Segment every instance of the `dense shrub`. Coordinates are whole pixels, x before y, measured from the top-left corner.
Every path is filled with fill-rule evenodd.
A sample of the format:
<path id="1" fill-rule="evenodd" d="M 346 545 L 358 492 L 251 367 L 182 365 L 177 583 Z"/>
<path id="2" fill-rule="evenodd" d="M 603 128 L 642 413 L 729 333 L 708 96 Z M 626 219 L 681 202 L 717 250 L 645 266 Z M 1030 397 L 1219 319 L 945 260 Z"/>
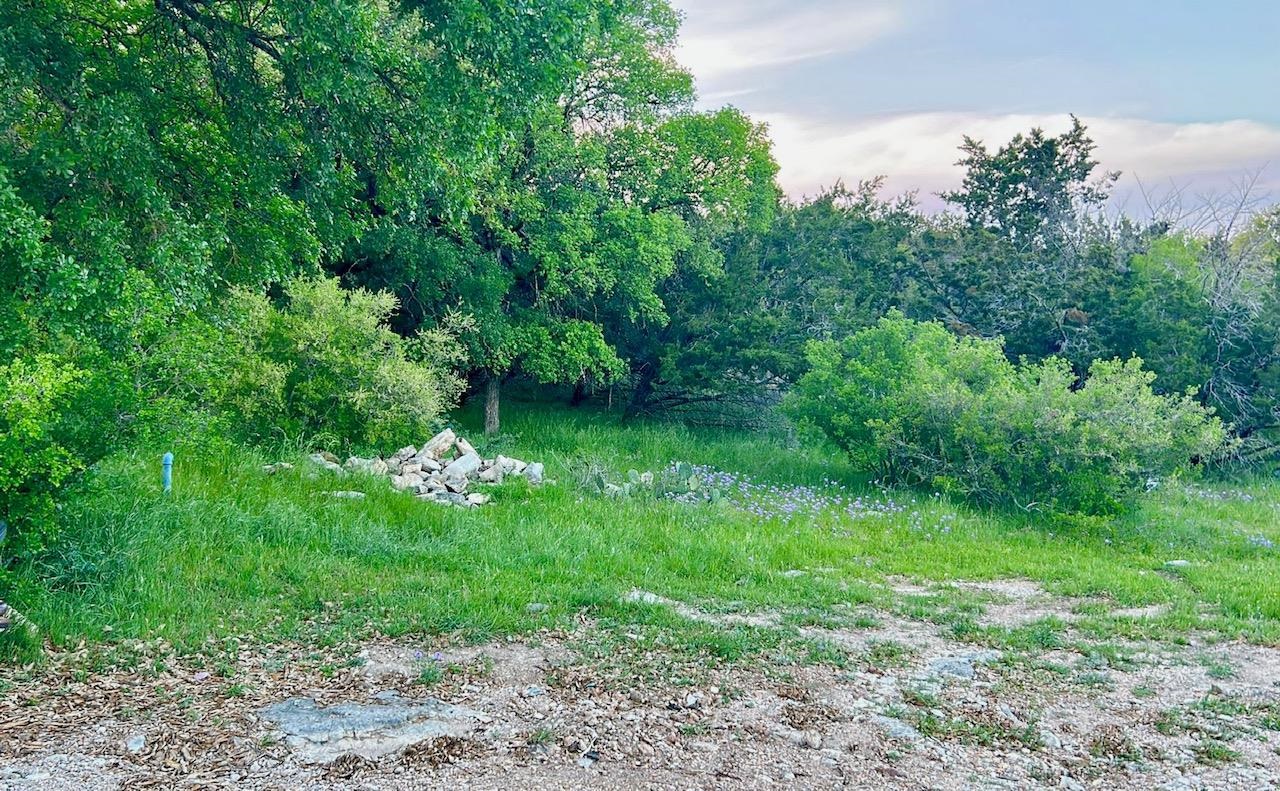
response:
<path id="1" fill-rule="evenodd" d="M 1000 341 L 954 336 L 937 322 L 918 323 L 895 313 L 840 342 L 816 342 L 809 347 L 810 372 L 803 376 L 784 405 L 794 418 L 819 430 L 850 453 L 855 463 L 892 481 L 932 486 L 981 501 L 1063 512 L 1104 513 L 1119 510 L 1153 478 L 1186 470 L 1194 459 L 1216 452 L 1226 439 L 1223 425 L 1189 396 L 1160 396 L 1150 388 L 1155 375 L 1143 370 L 1139 359 L 1094 362 L 1085 381 L 1079 383 L 1066 362 L 1056 358 L 1022 366 L 1007 361 Z"/>
<path id="2" fill-rule="evenodd" d="M 299 279 L 286 284 L 283 307 L 276 307 L 264 294 L 238 289 L 209 317 L 192 317 L 150 354 L 149 366 L 156 390 L 164 395 L 143 418 L 146 422 L 163 424 L 185 406 L 211 418 L 216 431 L 252 440 L 309 437 L 325 434 L 338 441 L 360 445 L 393 442 L 430 432 L 444 411 L 454 406 L 463 386 L 453 369 L 460 362 L 457 342 L 449 330 L 434 329 L 405 340 L 386 325 L 397 304 L 391 293 L 342 289 L 335 279 Z"/>
<path id="3" fill-rule="evenodd" d="M 79 459 L 60 443 L 57 433 L 66 411 L 66 400 L 83 384 L 84 372 L 51 356 L 18 357 L 0 368 L 0 523 L 7 525 L 0 541 L 0 559 L 29 555 L 42 549 L 55 532 L 55 493 L 65 479 L 79 468 Z"/>

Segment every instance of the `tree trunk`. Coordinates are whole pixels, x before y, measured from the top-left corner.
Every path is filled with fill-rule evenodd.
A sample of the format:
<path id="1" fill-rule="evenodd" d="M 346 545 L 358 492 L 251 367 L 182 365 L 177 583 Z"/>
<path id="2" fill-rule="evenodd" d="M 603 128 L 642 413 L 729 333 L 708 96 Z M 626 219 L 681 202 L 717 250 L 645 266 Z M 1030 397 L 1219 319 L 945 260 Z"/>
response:
<path id="1" fill-rule="evenodd" d="M 644 412 L 653 393 L 656 379 L 656 365 L 646 365 L 640 372 L 632 396 L 631 401 L 624 413 L 624 420 L 628 420 L 638 416 Z"/>
<path id="2" fill-rule="evenodd" d="M 488 436 L 496 435 L 500 427 L 499 409 L 500 401 L 500 389 L 501 381 L 498 375 L 491 373 L 486 377 L 485 387 L 484 434 Z"/>
<path id="3" fill-rule="evenodd" d="M 585 378 L 578 380 L 576 384 L 570 400 L 570 405 L 574 407 L 581 406 L 586 400 L 588 396 Z"/>

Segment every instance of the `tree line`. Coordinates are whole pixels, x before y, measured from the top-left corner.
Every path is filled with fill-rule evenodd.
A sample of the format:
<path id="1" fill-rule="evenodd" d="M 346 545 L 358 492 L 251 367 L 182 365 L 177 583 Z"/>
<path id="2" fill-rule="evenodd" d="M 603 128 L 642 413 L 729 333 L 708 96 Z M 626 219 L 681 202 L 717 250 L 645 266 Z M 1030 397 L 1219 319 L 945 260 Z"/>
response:
<path id="1" fill-rule="evenodd" d="M 1083 123 L 1056 137 L 1035 129 L 992 150 L 976 139 L 959 141 L 965 177 L 943 214 L 922 213 L 912 197 L 885 197 L 876 180 L 791 202 L 779 190 L 767 129 L 733 108 L 697 110 L 692 77 L 674 58 L 680 18 L 665 0 L 222 0 L 15 0 L 0 8 L 0 347 L 5 413 L 7 518 L 58 486 L 58 470 L 87 465 L 113 445 L 193 421 L 254 440 L 292 438 L 330 426 L 348 442 L 381 435 L 389 415 L 429 423 L 463 390 L 484 396 L 487 429 L 497 431 L 502 385 L 514 379 L 564 387 L 576 401 L 611 386 L 637 415 L 773 398 L 805 375 L 807 343 L 855 333 L 895 310 L 912 319 L 939 320 L 956 335 L 1001 339 L 1010 360 L 1064 358 L 1078 375 L 1099 359 L 1141 357 L 1168 394 L 1192 389 L 1243 435 L 1261 437 L 1277 423 L 1280 213 L 1243 207 L 1198 226 L 1179 216 L 1113 217 L 1106 212 L 1115 174 L 1100 173 Z"/>

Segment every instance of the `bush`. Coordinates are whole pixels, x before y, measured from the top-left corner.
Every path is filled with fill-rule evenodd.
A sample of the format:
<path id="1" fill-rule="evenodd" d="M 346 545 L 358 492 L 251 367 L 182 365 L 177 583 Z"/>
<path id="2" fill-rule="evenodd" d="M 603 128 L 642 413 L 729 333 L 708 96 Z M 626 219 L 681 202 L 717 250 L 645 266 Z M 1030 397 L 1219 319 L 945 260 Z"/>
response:
<path id="1" fill-rule="evenodd" d="M 1188 395 L 1160 396 L 1150 388 L 1155 375 L 1143 370 L 1139 359 L 1094 362 L 1085 381 L 1079 383 L 1066 362 L 1055 357 L 1034 365 L 1009 363 L 999 341 L 954 336 L 937 322 L 919 323 L 894 314 L 840 342 L 815 342 L 807 349 L 811 370 L 801 378 L 783 406 L 797 420 L 820 431 L 849 453 L 856 464 L 893 482 L 926 485 L 988 503 L 1012 504 L 1027 509 L 1098 514 L 1119 511 L 1155 477 L 1172 475 L 1189 468 L 1193 461 L 1219 451 L 1227 438 L 1223 424 Z"/>
<path id="2" fill-rule="evenodd" d="M 48 354 L 17 358 L 0 367 L 0 522 L 6 526 L 0 539 L 0 558 L 28 557 L 44 548 L 55 534 L 55 495 L 60 485 L 80 467 L 79 461 L 57 438 L 57 428 L 62 423 L 67 399 L 83 385 L 84 372 Z"/>
<path id="3" fill-rule="evenodd" d="M 160 425 L 177 420 L 174 405 L 192 405 L 211 420 L 210 435 L 226 434 L 252 440 L 327 436 L 346 444 L 375 445 L 431 433 L 443 412 L 455 405 L 464 385 L 453 369 L 461 362 L 458 343 L 449 330 L 432 330 L 405 340 L 386 325 L 397 303 L 390 293 L 342 289 L 335 279 L 299 279 L 286 284 L 284 307 L 277 307 L 263 294 L 237 289 L 211 317 L 191 318 L 149 355 L 152 375 L 165 399 L 156 401 L 144 420 Z"/>

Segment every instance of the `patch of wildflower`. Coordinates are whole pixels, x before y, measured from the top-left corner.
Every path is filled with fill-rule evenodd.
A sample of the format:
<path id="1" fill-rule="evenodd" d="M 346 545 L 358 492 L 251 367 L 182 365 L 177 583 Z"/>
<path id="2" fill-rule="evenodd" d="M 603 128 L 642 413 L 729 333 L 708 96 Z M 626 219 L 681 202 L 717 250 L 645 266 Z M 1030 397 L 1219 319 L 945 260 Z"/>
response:
<path id="1" fill-rule="evenodd" d="M 1271 550 L 1275 549 L 1275 542 L 1265 536 L 1259 535 L 1255 535 L 1248 537 L 1247 541 L 1251 546 L 1267 550 Z"/>
<path id="2" fill-rule="evenodd" d="M 1238 490 L 1216 490 L 1190 485 L 1186 487 L 1187 493 L 1195 497 L 1202 499 L 1220 502 L 1231 501 L 1251 502 L 1256 498 L 1252 494 Z"/>
<path id="3" fill-rule="evenodd" d="M 956 514 L 948 512 L 931 517 L 918 510 L 912 510 L 908 517 L 908 527 L 911 531 L 922 533 L 926 539 L 939 538 L 950 534 L 955 526 Z"/>
<path id="4" fill-rule="evenodd" d="M 851 492 L 842 483 L 824 478 L 820 486 L 770 484 L 759 482 L 746 475 L 720 470 L 708 465 L 687 465 L 682 469 L 690 469 L 698 485 L 685 491 L 665 493 L 665 500 L 687 504 L 705 502 L 714 498 L 761 518 L 788 521 L 795 519 L 812 519 L 824 514 L 841 513 L 852 519 L 884 516 L 904 512 L 906 507 L 889 496 L 870 496 Z M 682 466 L 673 462 L 662 474 L 669 475 Z"/>

